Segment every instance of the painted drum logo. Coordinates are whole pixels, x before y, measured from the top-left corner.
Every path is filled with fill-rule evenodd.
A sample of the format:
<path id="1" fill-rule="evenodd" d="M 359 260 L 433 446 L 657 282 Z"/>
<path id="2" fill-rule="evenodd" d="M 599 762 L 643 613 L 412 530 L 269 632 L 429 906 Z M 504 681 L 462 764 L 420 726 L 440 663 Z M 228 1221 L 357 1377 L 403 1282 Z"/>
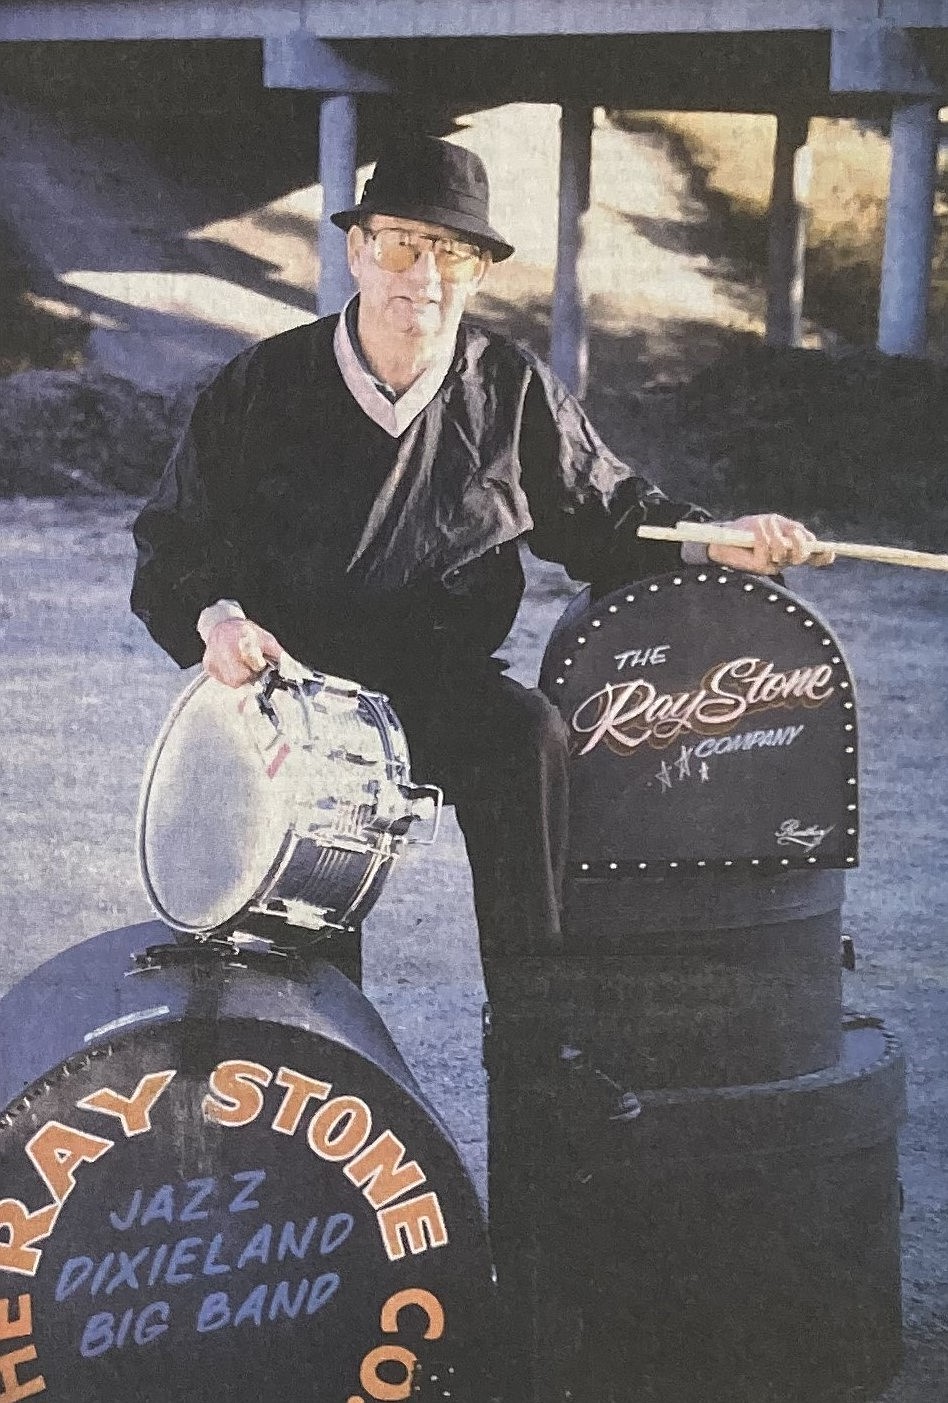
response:
<path id="1" fill-rule="evenodd" d="M 783 821 L 775 832 L 775 836 L 778 846 L 798 846 L 809 852 L 821 845 L 826 837 L 833 831 L 833 826 L 823 828 L 815 824 L 804 826 L 796 817 Z"/>
<path id="2" fill-rule="evenodd" d="M 108 1251 L 82 1242 L 61 1264 L 54 1257 L 51 1301 L 74 1303 L 79 1312 L 77 1347 L 81 1360 L 145 1348 L 177 1326 L 202 1337 L 241 1326 L 310 1318 L 325 1308 L 341 1286 L 340 1252 L 357 1224 L 352 1212 L 326 1212 L 303 1221 L 277 1219 L 266 1207 L 267 1170 L 252 1168 L 172 1183 L 129 1186 L 121 1202 L 97 1204 L 100 1229 L 109 1233 Z M 200 1111 L 205 1122 L 231 1131 L 264 1119 L 276 1137 L 302 1137 L 311 1153 L 360 1194 L 387 1262 L 393 1264 L 447 1245 L 449 1235 L 438 1194 L 426 1186 L 428 1175 L 391 1128 L 378 1124 L 366 1100 L 301 1071 L 239 1058 L 219 1062 L 209 1073 Z M 130 1094 L 106 1085 L 76 1101 L 76 1108 L 101 1115 L 108 1137 L 51 1118 L 32 1134 L 23 1149 L 49 1201 L 34 1210 L 18 1197 L 0 1198 L 0 1273 L 35 1279 L 65 1204 L 84 1177 L 122 1142 L 153 1133 L 153 1112 L 179 1073 L 172 1068 L 143 1075 Z M 407 1312 L 422 1321 L 421 1338 L 438 1341 L 445 1333 L 445 1307 L 433 1292 L 413 1284 L 387 1295 L 378 1317 L 377 1333 L 351 1380 L 350 1400 L 396 1400 L 410 1397 L 418 1360 L 405 1336 Z M 0 1400 L 24 1399 L 48 1390 L 37 1348 L 33 1289 L 0 1297 Z M 282 1093 L 264 1118 L 266 1087 Z M 250 1281 L 271 1268 L 281 1280 Z"/>
<path id="3" fill-rule="evenodd" d="M 662 750 L 684 733 L 695 732 L 708 736 L 723 735 L 747 715 L 771 708 L 820 707 L 833 697 L 832 666 L 826 663 L 780 670 L 773 661 L 744 655 L 712 666 L 693 690 L 661 692 L 644 677 L 616 684 L 610 682 L 581 702 L 570 719 L 573 731 L 585 740 L 577 754 L 587 755 L 601 743 L 618 755 L 629 755 L 644 744 Z"/>

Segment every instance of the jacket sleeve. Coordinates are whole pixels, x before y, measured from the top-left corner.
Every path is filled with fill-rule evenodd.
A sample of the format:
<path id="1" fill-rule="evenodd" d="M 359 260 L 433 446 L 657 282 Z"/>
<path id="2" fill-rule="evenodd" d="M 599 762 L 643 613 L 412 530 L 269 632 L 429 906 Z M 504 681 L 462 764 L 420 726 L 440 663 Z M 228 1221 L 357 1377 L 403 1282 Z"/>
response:
<path id="1" fill-rule="evenodd" d="M 671 525 L 682 519 L 707 520 L 711 514 L 690 503 L 674 501 L 617 457 L 604 444 L 581 407 L 542 362 L 532 362 L 523 405 L 520 441 L 521 480 L 534 524 L 527 541 L 536 555 L 562 564 L 574 579 L 589 582 L 599 595 L 634 579 L 673 570 L 682 563 L 680 544 L 642 540 L 635 535 L 640 524 Z"/>
<path id="2" fill-rule="evenodd" d="M 204 646 L 195 626 L 203 607 L 225 597 L 239 600 L 246 594 L 246 569 L 230 529 L 234 514 L 234 469 L 238 460 L 242 397 L 231 367 L 227 367 L 198 397 L 189 422 L 173 452 L 155 492 L 132 526 L 138 554 L 131 594 L 131 609 L 144 623 L 155 640 L 183 668 L 200 661 Z"/>

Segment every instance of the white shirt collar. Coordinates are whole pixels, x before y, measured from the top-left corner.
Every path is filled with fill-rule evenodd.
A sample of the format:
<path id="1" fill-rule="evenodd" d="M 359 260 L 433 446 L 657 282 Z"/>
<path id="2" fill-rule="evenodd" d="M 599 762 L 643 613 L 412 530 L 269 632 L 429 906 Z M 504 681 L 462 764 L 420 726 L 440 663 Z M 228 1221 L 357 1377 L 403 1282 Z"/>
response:
<path id="1" fill-rule="evenodd" d="M 393 402 L 382 393 L 377 382 L 366 368 L 359 348 L 353 344 L 347 324 L 347 314 L 354 301 L 353 297 L 340 314 L 334 336 L 333 349 L 344 382 L 358 404 L 369 417 L 393 438 L 400 437 L 412 422 L 432 401 L 440 389 L 453 362 L 455 349 L 453 344 L 403 393 Z"/>

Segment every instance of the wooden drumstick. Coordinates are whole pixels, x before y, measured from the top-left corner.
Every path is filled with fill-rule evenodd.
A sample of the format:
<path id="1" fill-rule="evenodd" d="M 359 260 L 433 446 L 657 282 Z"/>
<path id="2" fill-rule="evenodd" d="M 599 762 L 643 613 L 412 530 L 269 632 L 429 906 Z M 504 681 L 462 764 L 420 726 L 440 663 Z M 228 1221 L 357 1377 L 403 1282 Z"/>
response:
<path id="1" fill-rule="evenodd" d="M 810 545 L 811 553 L 832 552 L 837 555 L 880 563 L 943 571 L 948 571 L 948 555 L 927 553 L 891 546 L 829 541 L 813 541 Z M 754 533 L 728 526 L 682 521 L 671 527 L 640 525 L 637 534 L 642 538 L 660 540 L 725 545 L 752 548 L 755 542 Z"/>

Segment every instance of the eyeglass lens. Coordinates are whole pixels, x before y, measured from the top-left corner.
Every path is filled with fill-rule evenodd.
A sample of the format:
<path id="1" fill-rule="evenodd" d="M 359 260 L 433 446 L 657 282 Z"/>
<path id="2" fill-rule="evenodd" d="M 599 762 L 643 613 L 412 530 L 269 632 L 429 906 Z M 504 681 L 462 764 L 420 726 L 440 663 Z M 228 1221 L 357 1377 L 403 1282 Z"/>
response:
<path id="1" fill-rule="evenodd" d="M 448 281 L 464 281 L 474 276 L 482 255 L 477 247 L 463 241 L 423 235 L 404 230 L 386 227 L 378 230 L 366 230 L 374 245 L 376 261 L 385 271 L 397 273 L 409 270 L 425 252 L 433 252 L 438 273 Z"/>

